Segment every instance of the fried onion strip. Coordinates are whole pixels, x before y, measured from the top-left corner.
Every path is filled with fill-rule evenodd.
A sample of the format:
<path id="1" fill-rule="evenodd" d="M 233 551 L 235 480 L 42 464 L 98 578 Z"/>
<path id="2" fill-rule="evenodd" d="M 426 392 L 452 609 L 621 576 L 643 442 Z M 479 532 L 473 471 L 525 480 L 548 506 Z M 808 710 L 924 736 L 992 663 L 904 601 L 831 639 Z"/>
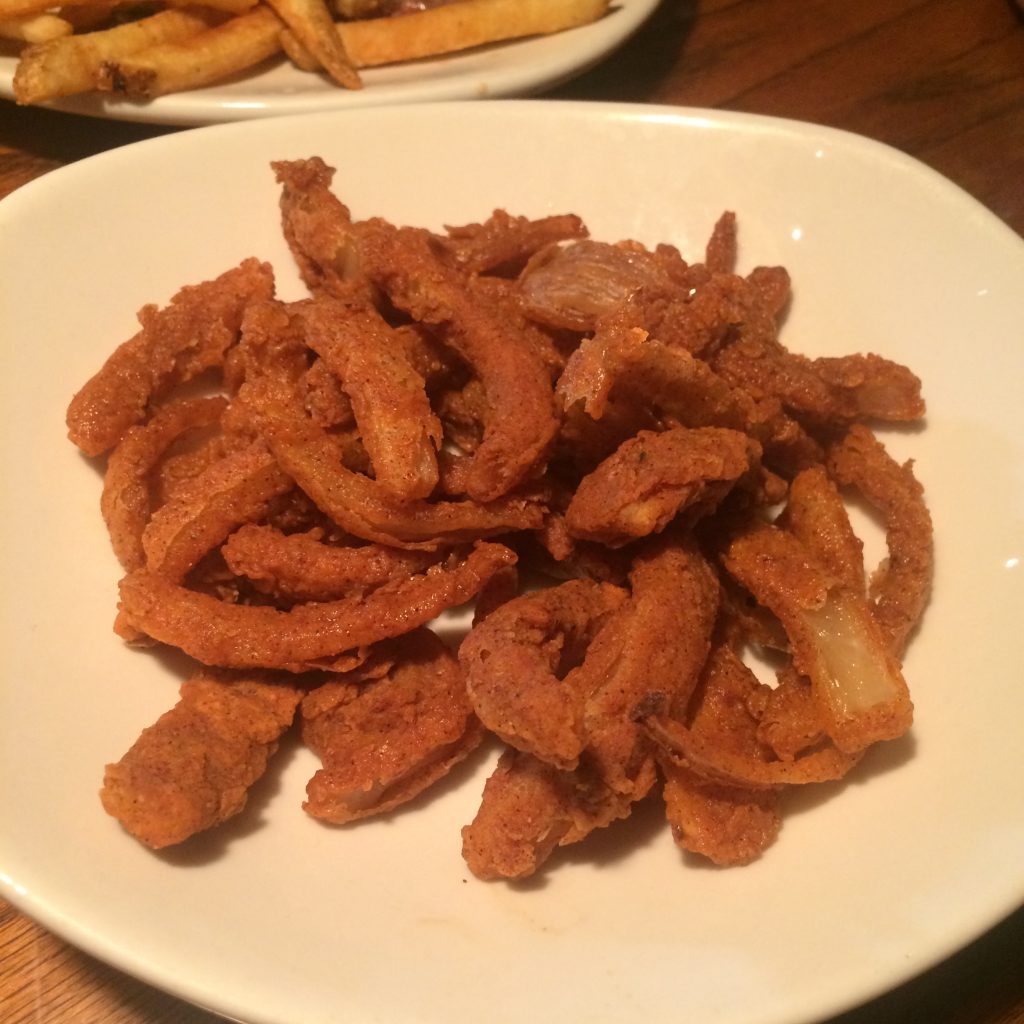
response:
<path id="1" fill-rule="evenodd" d="M 207 552 L 216 547 L 239 525 L 265 518 L 274 500 L 289 492 L 294 485 L 290 477 L 283 473 L 262 442 L 257 441 L 212 463 L 196 476 L 182 483 L 171 498 L 153 515 L 142 535 L 147 570 L 173 581 L 181 581 Z"/>
<path id="2" fill-rule="evenodd" d="M 106 523 L 114 551 L 122 566 L 129 572 L 145 565 L 145 553 L 142 543 L 143 532 L 150 516 L 149 474 L 157 465 L 169 447 L 187 432 L 210 427 L 216 424 L 228 403 L 223 397 L 174 402 L 159 409 L 147 423 L 129 428 L 108 459 L 100 502 L 102 515 Z"/>
<path id="3" fill-rule="evenodd" d="M 934 563 L 932 521 L 924 499 L 923 488 L 914 475 L 912 462 L 899 465 L 867 427 L 855 425 L 829 453 L 829 468 L 841 485 L 855 487 L 885 519 L 888 560 L 873 577 L 870 584 L 874 614 L 889 637 L 897 655 L 901 656 L 909 636 L 919 621 L 930 596 Z"/>
<path id="4" fill-rule="evenodd" d="M 338 378 L 352 402 L 356 423 L 374 468 L 374 479 L 385 492 L 400 500 L 426 498 L 438 483 L 437 451 L 442 443 L 442 427 L 431 409 L 425 390 L 425 382 L 408 361 L 405 347 L 375 309 L 368 304 L 343 303 L 325 296 L 301 307 L 307 343 Z"/>
<path id="5" fill-rule="evenodd" d="M 220 550 L 231 572 L 252 580 L 258 589 L 291 601 L 323 601 L 384 584 L 390 580 L 423 571 L 440 557 L 432 552 L 407 551 L 374 544 L 350 547 L 327 544 L 308 534 L 286 534 L 268 525 L 251 524 L 240 527 L 228 539 Z"/>
<path id="6" fill-rule="evenodd" d="M 787 634 L 796 670 L 811 678 L 814 695 L 825 717 L 828 734 L 841 750 L 852 754 L 877 741 L 899 737 L 910 727 L 913 707 L 898 663 L 890 650 L 887 637 L 873 616 L 864 596 L 843 586 L 821 568 L 797 538 L 773 526 L 759 526 L 742 533 L 730 544 L 723 560 L 727 570 L 782 622 Z"/>
<path id="7" fill-rule="evenodd" d="M 166 307 L 145 306 L 139 313 L 141 331 L 118 347 L 101 368 L 72 399 L 67 412 L 68 437 L 87 455 L 100 455 L 118 442 L 128 428 L 144 419 L 150 401 L 175 382 L 189 380 L 205 370 L 221 364 L 225 354 L 238 338 L 243 312 L 252 300 L 271 297 L 274 285 L 271 267 L 251 258 L 216 279 L 181 289 Z"/>
<path id="8" fill-rule="evenodd" d="M 204 664 L 238 668 L 266 667 L 297 671 L 319 667 L 332 656 L 399 635 L 430 621 L 446 609 L 468 602 L 500 567 L 516 562 L 514 553 L 502 545 L 480 541 L 466 557 L 451 566 L 435 566 L 425 572 L 387 584 L 365 595 L 358 595 L 333 601 L 302 604 L 284 612 L 271 607 L 230 604 L 144 571 L 129 574 L 120 582 L 120 612 L 129 625 L 157 641 L 176 646 Z"/>
<path id="9" fill-rule="evenodd" d="M 398 228 L 379 220 L 364 223 L 359 234 L 359 250 L 362 267 L 396 305 L 422 323 L 437 327 L 444 341 L 472 368 L 484 387 L 488 409 L 482 442 L 474 454 L 467 486 L 470 497 L 480 501 L 496 500 L 524 481 L 544 461 L 552 445 L 558 427 L 549 374 L 540 356 L 487 310 L 474 304 L 456 273 L 446 267 L 431 249 L 429 232 Z"/>
<path id="10" fill-rule="evenodd" d="M 474 628 L 461 645 L 459 657 L 466 674 L 467 691 L 481 722 L 506 742 L 560 768 L 574 768 L 583 747 L 583 697 L 566 678 L 567 671 L 582 659 L 584 652 L 608 614 L 624 601 L 627 594 L 616 586 L 577 579 L 518 597 L 502 605 Z"/>
<path id="11" fill-rule="evenodd" d="M 302 703 L 302 736 L 307 745 L 319 756 L 324 766 L 308 781 L 304 809 L 312 816 L 338 825 L 392 810 L 408 802 L 445 775 L 477 747 L 485 735 L 467 699 L 463 675 L 456 657 L 436 635 L 422 628 L 386 645 L 394 664 L 376 680 L 348 682 L 344 675 L 312 692 Z"/>
<path id="12" fill-rule="evenodd" d="M 100 797 L 104 807 L 133 836 L 154 850 L 176 844 L 239 813 L 245 807 L 249 788 L 263 774 L 281 736 L 289 726 L 304 691 L 288 682 L 261 675 L 240 675 L 202 670 L 182 685 L 179 702 L 144 731 L 119 762 L 107 765 Z"/>

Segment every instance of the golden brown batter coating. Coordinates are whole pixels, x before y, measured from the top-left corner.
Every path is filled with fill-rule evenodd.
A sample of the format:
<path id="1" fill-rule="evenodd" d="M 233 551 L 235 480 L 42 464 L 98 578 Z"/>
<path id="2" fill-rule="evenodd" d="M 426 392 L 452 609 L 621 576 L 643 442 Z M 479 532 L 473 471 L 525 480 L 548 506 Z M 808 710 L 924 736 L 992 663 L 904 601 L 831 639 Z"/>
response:
<path id="1" fill-rule="evenodd" d="M 304 691 L 289 679 L 260 674 L 240 674 L 202 670 L 182 685 L 179 702 L 144 731 L 121 760 L 106 767 L 101 797 L 104 808 L 140 841 L 155 849 L 178 843 L 194 834 L 219 824 L 244 809 L 249 788 L 262 776 L 283 732 L 289 727 Z"/>
<path id="2" fill-rule="evenodd" d="M 324 763 L 309 782 L 304 809 L 314 817 L 337 825 L 392 810 L 414 798 L 447 773 L 481 743 L 484 733 L 467 699 L 463 674 L 455 654 L 432 632 L 421 628 L 383 646 L 383 656 L 392 661 L 386 672 L 370 680 L 361 679 L 359 670 L 324 684 L 308 695 L 302 703 L 302 736 L 308 745 Z"/>

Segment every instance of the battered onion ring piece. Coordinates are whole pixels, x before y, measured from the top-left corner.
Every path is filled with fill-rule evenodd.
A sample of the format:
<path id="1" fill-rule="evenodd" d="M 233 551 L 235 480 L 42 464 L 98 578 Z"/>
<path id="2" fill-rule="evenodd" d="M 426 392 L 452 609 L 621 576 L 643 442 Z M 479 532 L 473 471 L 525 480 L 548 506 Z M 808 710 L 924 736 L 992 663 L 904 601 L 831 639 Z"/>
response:
<path id="1" fill-rule="evenodd" d="M 521 268 L 532 255 L 549 245 L 572 239 L 585 238 L 588 233 L 586 225 L 574 214 L 554 215 L 537 219 L 509 215 L 505 210 L 496 209 L 484 223 L 446 227 L 446 235 L 437 237 L 439 244 L 459 266 L 473 274 L 499 270 L 506 273 Z"/>
<path id="2" fill-rule="evenodd" d="M 361 278 L 350 212 L 330 189 L 335 169 L 328 166 L 318 156 L 303 160 L 273 162 L 271 166 L 282 189 L 280 200 L 283 233 L 305 284 L 313 291 L 323 288 L 330 293 L 348 297 Z"/>
<path id="3" fill-rule="evenodd" d="M 565 679 L 564 661 L 577 662 L 608 614 L 626 599 L 625 592 L 610 584 L 601 584 L 586 580 L 576 580 L 515 598 L 489 614 L 461 643 L 459 657 L 466 674 L 467 691 L 477 715 L 490 730 L 511 745 L 562 769 L 574 768 L 583 746 L 582 722 L 583 696 Z"/>
<path id="4" fill-rule="evenodd" d="M 173 383 L 188 380 L 209 368 L 222 364 L 226 352 L 237 340 L 243 313 L 250 302 L 271 297 L 275 286 L 270 265 L 249 259 L 214 280 L 181 289 L 166 307 L 147 306 L 138 314 L 142 328 L 135 336 L 118 347 L 101 368 L 72 399 L 67 412 L 68 437 L 87 455 L 100 455 L 118 442 L 128 428 L 145 417 L 150 401 Z"/>
<path id="5" fill-rule="evenodd" d="M 773 526 L 761 526 L 742 534 L 730 544 L 723 560 L 728 571 L 779 618 L 787 633 L 796 669 L 811 679 L 814 695 L 824 714 L 828 733 L 839 750 L 853 754 L 874 742 L 903 735 L 912 723 L 912 707 L 907 686 L 886 637 L 861 594 L 843 587 L 826 573 L 797 538 Z"/>
<path id="6" fill-rule="evenodd" d="M 442 443 L 442 427 L 431 409 L 423 380 L 406 358 L 406 348 L 376 310 L 367 303 L 357 305 L 323 297 L 301 307 L 307 342 L 338 378 L 352 402 L 356 423 L 374 468 L 374 478 L 383 490 L 399 500 L 424 498 L 430 495 L 438 481 L 437 451 Z"/>
<path id="7" fill-rule="evenodd" d="M 237 814 L 245 807 L 249 788 L 263 774 L 283 732 L 288 728 L 304 691 L 288 682 L 259 674 L 234 675 L 202 670 L 182 685 L 180 701 L 144 732 L 119 762 L 107 766 L 100 796 L 105 810 L 139 841 L 154 849 L 176 844 Z"/>
<path id="8" fill-rule="evenodd" d="M 930 596 L 934 563 L 932 521 L 924 499 L 923 489 L 913 474 L 912 463 L 898 465 L 868 428 L 856 424 L 829 454 L 829 468 L 841 485 L 855 487 L 885 517 L 888 561 L 875 575 L 871 582 L 874 614 L 889 636 L 896 655 L 901 656 L 910 634 L 919 621 Z"/>
<path id="9" fill-rule="evenodd" d="M 815 466 L 802 471 L 791 482 L 785 507 L 776 523 L 798 538 L 825 570 L 853 592 L 864 593 L 866 586 L 863 559 L 863 544 L 854 532 L 841 497 L 823 466 Z"/>
<path id="10" fill-rule="evenodd" d="M 145 563 L 142 535 L 150 515 L 149 474 L 157 465 L 167 450 L 186 432 L 215 426 L 228 402 L 221 397 L 174 402 L 158 410 L 148 423 L 129 428 L 108 459 L 100 502 L 102 514 L 107 526 L 113 549 L 121 564 L 128 571 L 141 568 Z"/>
<path id="11" fill-rule="evenodd" d="M 472 823 L 462 828 L 462 855 L 473 874 L 482 880 L 521 879 L 533 875 L 575 825 L 577 816 L 573 812 L 573 792 L 570 776 L 530 755 L 514 750 L 508 750 L 503 753 L 490 777 L 485 784 L 480 807 Z"/>
<path id="12" fill-rule="evenodd" d="M 275 456 L 279 465 L 326 515 L 351 534 L 367 540 L 404 547 L 432 548 L 492 534 L 539 527 L 542 515 L 540 507 L 526 499 L 506 498 L 483 506 L 472 501 L 458 502 L 396 501 L 385 494 L 373 480 L 344 467 L 338 439 L 321 428 L 306 415 L 301 387 L 305 352 L 287 308 L 266 303 L 251 310 L 244 325 L 245 345 L 253 363 L 240 396 L 257 428 Z"/>
<path id="13" fill-rule="evenodd" d="M 239 525 L 261 519 L 268 513 L 273 500 L 289 492 L 294 486 L 292 481 L 278 466 L 261 440 L 214 462 L 201 473 L 181 486 L 172 498 L 155 513 L 145 529 L 142 538 L 147 570 L 179 582 L 207 553 L 218 545 Z"/>
<path id="14" fill-rule="evenodd" d="M 743 432 L 721 428 L 674 428 L 662 432 L 642 431 L 622 445 L 594 471 L 581 480 L 566 512 L 566 523 L 573 536 L 602 543 L 613 548 L 662 530 L 685 509 L 694 517 L 712 512 L 733 485 L 759 461 L 760 447 Z"/>
<path id="15" fill-rule="evenodd" d="M 302 704 L 302 738 L 324 762 L 309 782 L 304 810 L 320 820 L 341 824 L 395 809 L 423 792 L 478 746 L 484 733 L 467 700 L 463 675 L 455 655 L 430 631 L 422 628 L 385 645 L 394 662 L 382 677 L 366 682 L 346 682 L 346 676 L 326 683 L 307 697 Z"/>
<path id="16" fill-rule="evenodd" d="M 371 593 L 328 602 L 303 604 L 284 612 L 271 607 L 231 604 L 183 587 L 145 570 L 130 574 L 121 581 L 119 610 L 127 624 L 158 641 L 176 646 L 204 664 L 235 668 L 266 667 L 297 671 L 320 667 L 327 658 L 405 633 L 432 620 L 444 610 L 468 602 L 500 567 L 516 562 L 514 552 L 499 544 L 479 542 L 469 554 L 452 566 L 437 565 L 425 572 L 382 586 Z"/>
<path id="17" fill-rule="evenodd" d="M 630 576 L 631 598 L 611 616 L 592 643 L 573 683 L 588 693 L 584 709 L 584 734 L 586 738 L 586 761 L 609 791 L 631 801 L 643 798 L 654 778 L 648 745 L 633 719 L 634 708 L 656 696 L 674 706 L 687 704 L 707 657 L 719 606 L 719 587 L 715 573 L 694 547 L 667 536 L 651 543 L 635 557 Z"/>
<path id="18" fill-rule="evenodd" d="M 374 544 L 350 547 L 327 544 L 307 534 L 286 534 L 268 525 L 247 524 L 231 535 L 220 550 L 232 573 L 249 578 L 259 590 L 289 601 L 327 601 L 357 591 L 362 592 L 390 581 L 423 571 L 442 557 L 434 552 L 406 551 Z"/>
<path id="19" fill-rule="evenodd" d="M 381 220 L 363 222 L 358 235 L 361 267 L 386 292 L 393 303 L 420 322 L 437 327 L 444 341 L 468 364 L 485 388 L 488 410 L 483 439 L 473 458 L 473 466 L 467 483 L 469 496 L 480 501 L 491 501 L 508 493 L 544 463 L 557 432 L 558 424 L 547 367 L 535 350 L 486 310 L 476 305 L 455 272 L 446 267 L 431 249 L 429 233 L 414 229 L 399 229 Z"/>

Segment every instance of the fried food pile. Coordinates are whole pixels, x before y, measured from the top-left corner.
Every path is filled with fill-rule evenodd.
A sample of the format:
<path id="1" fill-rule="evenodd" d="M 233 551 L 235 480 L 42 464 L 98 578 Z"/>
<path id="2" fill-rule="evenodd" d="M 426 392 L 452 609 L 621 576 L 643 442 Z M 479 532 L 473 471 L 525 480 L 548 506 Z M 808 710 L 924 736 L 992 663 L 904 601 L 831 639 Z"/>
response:
<path id="1" fill-rule="evenodd" d="M 18 104 L 34 104 L 92 91 L 134 102 L 203 87 L 255 71 L 283 53 L 297 70 L 322 76 L 342 89 L 360 89 L 364 85 L 358 69 L 410 62 L 523 38 L 553 34 L 592 23 L 608 13 L 611 0 L 420 0 L 396 4 L 337 0 L 61 0 L 0 0 L 0 45 L 18 48 L 18 62 L 12 84 Z"/>
<path id="2" fill-rule="evenodd" d="M 919 380 L 907 368 L 872 353 L 814 359 L 788 351 L 778 336 L 791 292 L 783 267 L 737 272 L 736 217 L 722 214 L 698 263 L 669 245 L 597 242 L 574 214 L 529 219 L 497 209 L 486 221 L 434 231 L 355 217 L 332 190 L 334 170 L 315 158 L 275 163 L 283 231 L 309 295 L 295 302 L 276 298 L 272 267 L 253 258 L 139 313 L 140 328 L 72 399 L 66 416 L 71 440 L 87 455 L 107 458 L 100 508 L 124 572 L 114 630 L 130 644 L 176 646 L 197 663 L 179 699 L 104 775 L 102 805 L 134 836 L 154 849 L 179 842 L 238 813 L 286 731 L 293 728 L 323 763 L 307 786 L 306 812 L 336 825 L 394 810 L 422 792 L 491 736 L 503 749 L 462 838 L 465 861 L 480 879 L 526 878 L 556 850 L 629 815 L 635 804 L 660 790 L 675 843 L 720 865 L 747 864 L 776 839 L 787 787 L 843 778 L 873 744 L 905 734 L 913 715 L 900 659 L 928 600 L 932 574 L 932 523 L 911 464 L 897 464 L 868 424 L 917 422 L 925 415 Z M 870 570 L 843 501 L 848 493 L 873 506 L 886 529 L 888 559 Z M 473 603 L 473 624 L 456 649 L 436 633 L 437 616 Z M 769 652 L 778 677 L 764 683 L 750 666 L 749 651 Z"/>

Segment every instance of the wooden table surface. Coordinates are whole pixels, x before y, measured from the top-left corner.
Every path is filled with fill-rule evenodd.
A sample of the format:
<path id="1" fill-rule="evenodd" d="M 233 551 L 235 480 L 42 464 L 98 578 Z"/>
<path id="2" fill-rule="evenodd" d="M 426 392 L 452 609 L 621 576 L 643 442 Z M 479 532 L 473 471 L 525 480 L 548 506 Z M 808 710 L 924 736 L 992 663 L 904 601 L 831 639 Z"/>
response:
<path id="1" fill-rule="evenodd" d="M 1024 17 L 1010 0 L 666 0 L 645 27 L 609 61 L 551 94 L 563 98 L 679 104 L 785 116 L 843 128 L 886 142 L 924 161 L 969 192 L 1024 236 Z M 5 1024 L 210 1024 L 218 1019 L 146 986 L 74 950 L 0 900 L 0 1020 Z M 1024 1024 L 1024 911 L 1019 911 L 962 952 L 886 996 L 834 1020 L 831 1024 Z M 88 119 L 39 109 L 22 109 L 0 100 L 0 196 L 53 169 L 103 150 L 174 130 Z"/>

